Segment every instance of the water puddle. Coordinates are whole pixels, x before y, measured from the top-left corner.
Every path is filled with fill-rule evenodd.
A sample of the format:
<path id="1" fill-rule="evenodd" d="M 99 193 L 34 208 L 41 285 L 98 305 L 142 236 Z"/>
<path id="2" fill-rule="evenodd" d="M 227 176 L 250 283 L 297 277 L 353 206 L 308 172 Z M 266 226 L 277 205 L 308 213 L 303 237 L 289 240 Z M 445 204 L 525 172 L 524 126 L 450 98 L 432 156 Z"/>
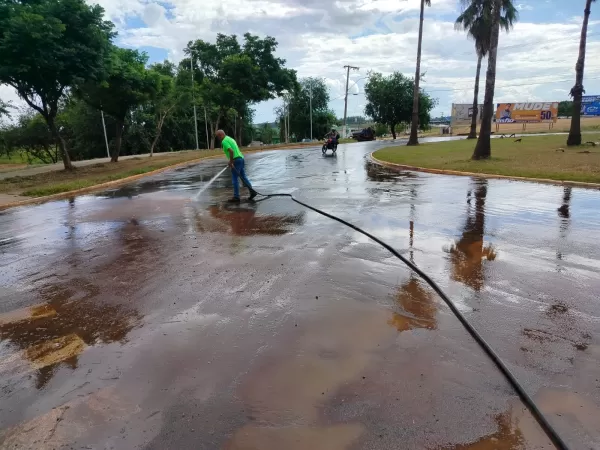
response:
<path id="1" fill-rule="evenodd" d="M 256 235 L 279 236 L 289 233 L 304 223 L 305 211 L 294 214 L 261 213 L 257 204 L 248 203 L 240 205 L 219 204 L 209 206 L 206 210 L 207 214 L 197 210 L 195 223 L 197 231 L 204 232 L 223 232 L 238 236 L 249 236 Z"/>
<path id="2" fill-rule="evenodd" d="M 77 368 L 79 355 L 89 346 L 125 341 L 127 334 L 142 320 L 139 313 L 123 305 L 104 304 L 97 296 L 99 292 L 98 287 L 73 279 L 73 287 L 55 287 L 51 289 L 45 288 L 43 293 L 49 298 L 47 303 L 25 308 L 0 315 L 0 341 L 4 341 L 10 354 L 17 353 L 21 358 L 29 363 L 31 370 L 37 373 L 36 387 L 40 389 L 45 385 L 62 362 L 73 369 Z"/>

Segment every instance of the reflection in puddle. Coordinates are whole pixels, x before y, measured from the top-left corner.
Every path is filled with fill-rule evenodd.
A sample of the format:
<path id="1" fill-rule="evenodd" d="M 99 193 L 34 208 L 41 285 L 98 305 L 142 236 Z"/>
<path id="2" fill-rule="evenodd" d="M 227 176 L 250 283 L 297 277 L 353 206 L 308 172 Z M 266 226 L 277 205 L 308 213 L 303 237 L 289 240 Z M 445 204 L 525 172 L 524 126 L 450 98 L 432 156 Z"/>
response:
<path id="1" fill-rule="evenodd" d="M 87 266 L 82 258 L 77 256 L 79 249 L 74 240 L 73 252 L 64 259 L 69 263 L 71 274 L 67 281 L 57 281 L 53 274 L 42 286 L 36 288 L 35 297 L 41 299 L 43 303 L 0 314 L 0 340 L 7 344 L 7 350 L 12 353 L 16 351 L 37 375 L 36 388 L 42 389 L 61 365 L 74 369 L 78 368 L 78 358 L 87 346 L 117 342 L 124 342 L 129 332 L 140 323 L 142 315 L 131 307 L 120 302 L 127 297 L 129 290 L 139 286 L 140 278 L 146 275 L 156 263 L 158 241 L 150 237 L 136 219 L 120 225 L 113 233 L 113 241 L 116 252 L 112 257 L 108 252 L 104 256 L 111 259 L 101 267 Z M 86 277 L 90 272 L 103 273 L 108 277 L 103 299 L 101 296 L 100 280 L 89 281 Z M 108 291 L 119 299 L 119 303 L 104 301 Z"/>
<path id="2" fill-rule="evenodd" d="M 400 171 L 395 169 L 387 168 L 383 166 L 367 161 L 365 165 L 367 176 L 371 181 L 396 181 L 401 180 L 407 178 L 417 178 L 417 175 L 415 173 L 406 171 Z"/>
<path id="3" fill-rule="evenodd" d="M 474 179 L 474 186 L 475 208 L 472 208 L 472 193 L 470 189 L 467 195 L 467 216 L 461 239 L 454 244 L 449 250 L 452 267 L 452 279 L 461 282 L 479 292 L 483 288 L 485 279 L 484 274 L 484 260 L 491 261 L 495 260 L 496 253 L 492 245 L 484 245 L 485 223 L 485 204 L 487 192 L 487 179 Z"/>
<path id="4" fill-rule="evenodd" d="M 81 280 L 73 280 L 69 287 L 54 287 L 46 290 L 43 294 L 48 299 L 47 303 L 0 315 L 0 340 L 5 340 L 22 351 L 22 355 L 37 372 L 36 388 L 42 388 L 48 382 L 58 367 L 62 362 L 73 369 L 77 368 L 78 357 L 86 347 L 100 343 L 123 342 L 130 331 L 134 328 L 141 318 L 138 313 L 121 305 L 102 304 L 97 297 L 99 291 L 97 287 Z"/>
<path id="5" fill-rule="evenodd" d="M 236 236 L 265 235 L 282 235 L 290 232 L 298 225 L 302 225 L 304 221 L 305 212 L 301 212 L 293 215 L 279 214 L 257 214 L 257 205 L 233 205 L 229 206 L 217 205 L 213 205 L 208 208 L 210 214 L 210 218 L 197 214 L 196 217 L 196 224 L 198 231 L 213 232 L 229 232 Z"/>
<path id="6" fill-rule="evenodd" d="M 440 448 L 440 450 L 516 450 L 525 448 L 525 440 L 522 431 L 512 419 L 510 413 L 506 413 L 495 416 L 495 421 L 498 427 L 495 433 L 480 439 L 475 442 L 468 444 L 462 444 Z"/>
<path id="7" fill-rule="evenodd" d="M 394 312 L 392 318 L 388 323 L 396 328 L 401 332 L 419 328 L 433 330 L 437 328 L 437 323 L 436 318 L 437 308 L 434 299 L 434 294 L 429 289 L 425 288 L 420 280 L 411 275 L 408 281 L 402 285 L 396 297 L 398 304 L 402 307 L 405 312 L 401 313 Z"/>

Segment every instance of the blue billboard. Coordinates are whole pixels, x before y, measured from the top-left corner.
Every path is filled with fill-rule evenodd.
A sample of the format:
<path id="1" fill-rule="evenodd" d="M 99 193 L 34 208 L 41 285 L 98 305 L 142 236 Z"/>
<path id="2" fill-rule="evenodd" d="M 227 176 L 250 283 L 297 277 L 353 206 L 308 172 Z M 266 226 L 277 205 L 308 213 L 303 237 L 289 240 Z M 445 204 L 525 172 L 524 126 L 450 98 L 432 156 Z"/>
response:
<path id="1" fill-rule="evenodd" d="M 581 114 L 585 116 L 600 116 L 600 95 L 596 95 L 592 96 L 582 96 L 582 103 Z"/>

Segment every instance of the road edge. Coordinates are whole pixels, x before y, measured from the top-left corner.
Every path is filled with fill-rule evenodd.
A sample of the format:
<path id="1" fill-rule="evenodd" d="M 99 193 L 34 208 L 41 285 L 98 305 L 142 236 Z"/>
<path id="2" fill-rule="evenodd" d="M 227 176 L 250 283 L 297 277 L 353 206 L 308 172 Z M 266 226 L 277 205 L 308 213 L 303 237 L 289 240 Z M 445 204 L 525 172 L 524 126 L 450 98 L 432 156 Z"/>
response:
<path id="1" fill-rule="evenodd" d="M 4 204 L 0 204 L 0 212 L 11 208 L 39 204 L 51 201 L 74 197 L 80 195 L 130 183 L 146 177 L 158 174 L 164 171 L 195 164 L 205 160 L 220 158 L 224 158 L 220 155 L 213 155 L 209 156 L 203 156 L 198 158 L 169 165 L 152 171 L 102 183 L 78 189 L 40 197 L 35 197 Z M 290 147 L 248 150 L 244 154 L 250 154 L 271 151 L 275 151 L 290 150 L 307 147 L 309 146 L 299 146 L 295 147 Z"/>
<path id="2" fill-rule="evenodd" d="M 565 180 L 556 180 L 544 178 L 534 178 L 483 173 L 467 172 L 453 170 L 426 168 L 422 167 L 399 164 L 381 160 L 376 158 L 374 154 L 377 150 L 369 154 L 369 159 L 376 164 L 393 169 L 414 171 L 435 174 L 458 176 L 465 176 L 490 179 L 502 179 L 516 181 L 550 184 L 562 186 L 569 186 L 600 190 L 600 183 L 594 183 Z"/>

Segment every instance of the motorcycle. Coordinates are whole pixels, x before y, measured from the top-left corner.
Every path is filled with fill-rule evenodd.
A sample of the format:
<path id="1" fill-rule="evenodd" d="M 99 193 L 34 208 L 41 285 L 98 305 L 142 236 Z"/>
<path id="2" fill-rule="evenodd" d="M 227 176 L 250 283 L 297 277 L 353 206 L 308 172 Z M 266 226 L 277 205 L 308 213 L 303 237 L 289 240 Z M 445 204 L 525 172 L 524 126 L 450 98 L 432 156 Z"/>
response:
<path id="1" fill-rule="evenodd" d="M 332 150 L 333 155 L 335 155 L 337 150 L 337 142 L 332 138 L 327 138 L 323 145 L 322 150 L 323 155 L 325 155 L 327 151 L 328 150 Z"/>

